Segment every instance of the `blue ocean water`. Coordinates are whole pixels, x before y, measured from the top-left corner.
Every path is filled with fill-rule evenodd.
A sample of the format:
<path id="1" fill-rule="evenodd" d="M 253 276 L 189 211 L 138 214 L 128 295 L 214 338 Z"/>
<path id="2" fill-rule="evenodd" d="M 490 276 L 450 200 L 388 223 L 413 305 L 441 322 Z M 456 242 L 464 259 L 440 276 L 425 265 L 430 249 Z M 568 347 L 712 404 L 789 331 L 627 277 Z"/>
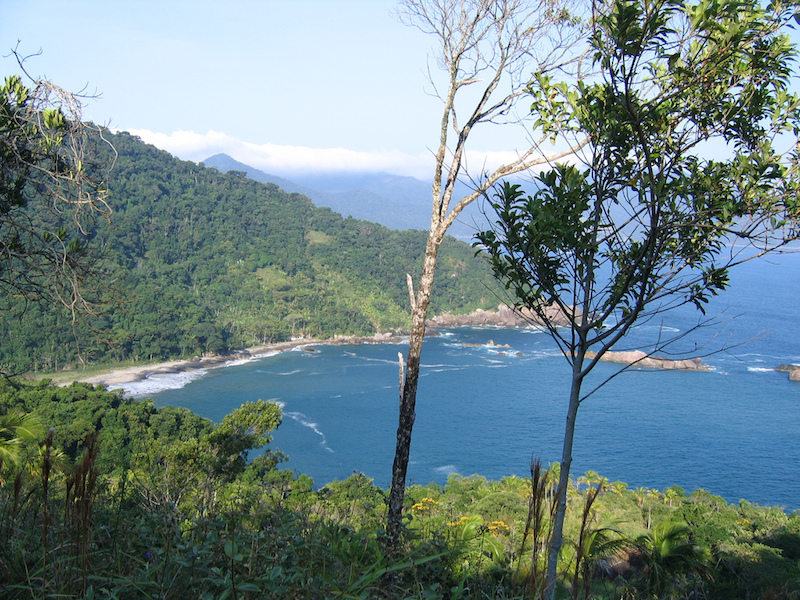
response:
<path id="1" fill-rule="evenodd" d="M 700 487 L 736 503 L 740 499 L 793 510 L 800 508 L 800 385 L 773 368 L 782 363 L 800 363 L 799 254 L 749 262 L 733 270 L 730 289 L 712 301 L 706 313 L 714 322 L 682 338 L 679 348 L 704 357 L 712 372 L 687 372 L 632 369 L 611 380 L 583 403 L 578 416 L 572 475 L 592 470 L 613 481 L 661 489 L 677 484 L 690 492 Z M 409 483 L 445 482 L 450 473 L 479 474 L 495 480 L 507 475 L 528 476 L 531 457 L 540 457 L 546 464 L 560 459 L 569 381 L 569 367 L 548 335 L 535 329 L 463 328 L 447 330 L 425 342 L 409 471 Z M 318 486 L 359 471 L 386 488 L 390 481 L 398 414 L 398 352 L 405 354 L 406 344 L 314 346 L 315 352 L 299 349 L 220 369 L 152 381 L 129 391 L 151 396 L 158 404 L 184 406 L 216 421 L 247 400 L 273 400 L 283 405 L 284 421 L 274 435 L 273 445 L 291 457 L 282 467 L 310 475 Z M 634 347 L 657 336 L 688 332 L 703 315 L 686 308 L 645 323 L 615 350 Z M 586 385 L 595 385 L 619 370 L 617 365 L 600 363 Z"/>

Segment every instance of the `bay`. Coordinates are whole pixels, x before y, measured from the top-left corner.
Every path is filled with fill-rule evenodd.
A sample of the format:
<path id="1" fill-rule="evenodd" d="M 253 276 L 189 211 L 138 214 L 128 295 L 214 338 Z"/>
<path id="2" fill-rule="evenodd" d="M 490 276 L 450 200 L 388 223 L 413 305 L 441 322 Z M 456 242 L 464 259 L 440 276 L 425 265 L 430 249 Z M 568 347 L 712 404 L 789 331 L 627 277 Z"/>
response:
<path id="1" fill-rule="evenodd" d="M 744 264 L 732 272 L 731 288 L 712 301 L 706 313 L 714 322 L 690 333 L 671 349 L 704 356 L 712 372 L 661 371 L 634 368 L 611 380 L 583 403 L 578 418 L 572 476 L 593 470 L 612 481 L 624 481 L 631 487 L 705 489 L 732 502 L 743 500 L 795 510 L 800 506 L 800 384 L 773 370 L 779 364 L 800 362 L 798 282 L 800 255 L 788 254 Z M 558 461 L 565 420 L 569 376 L 568 365 L 548 335 L 535 329 L 459 328 L 425 340 L 408 483 L 445 483 L 449 474 L 479 474 L 493 480 L 509 475 L 527 476 L 532 456 L 546 463 Z M 316 345 L 313 352 L 303 348 L 220 369 L 146 382 L 150 387 L 129 388 L 131 395 L 148 395 L 161 405 L 184 406 L 215 421 L 248 400 L 274 400 L 283 406 L 284 418 L 271 443 L 290 457 L 283 467 L 311 476 L 317 486 L 362 471 L 382 487 L 389 487 L 398 415 L 398 353 L 406 354 L 406 344 L 347 345 Z M 703 316 L 698 311 L 685 307 L 639 326 L 616 350 L 645 345 L 659 336 L 689 332 Z M 603 362 L 590 377 L 589 385 L 600 383 L 620 368 Z"/>

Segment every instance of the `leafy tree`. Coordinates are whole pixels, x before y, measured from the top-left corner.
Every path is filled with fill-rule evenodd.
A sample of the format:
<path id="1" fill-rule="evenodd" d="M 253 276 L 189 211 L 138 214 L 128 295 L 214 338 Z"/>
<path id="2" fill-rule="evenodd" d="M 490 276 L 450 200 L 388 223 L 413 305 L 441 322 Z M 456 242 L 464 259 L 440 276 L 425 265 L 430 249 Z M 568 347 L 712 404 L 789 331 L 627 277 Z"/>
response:
<path id="1" fill-rule="evenodd" d="M 578 407 L 602 384 L 584 390 L 587 378 L 602 357 L 638 323 L 686 303 L 699 308 L 728 285 L 728 268 L 777 248 L 798 237 L 797 166 L 798 98 L 790 92 L 794 47 L 784 32 L 785 24 L 799 15 L 795 6 L 763 6 L 757 2 L 705 2 L 696 5 L 676 0 L 615 0 L 597 16 L 591 43 L 599 76 L 594 82 L 555 83 L 546 75 L 538 75 L 530 88 L 541 127 L 555 137 L 588 136 L 590 144 L 574 157 L 578 164 L 559 164 L 540 175 L 533 196 L 508 183 L 499 189 L 492 205 L 498 218 L 495 229 L 477 235 L 490 256 L 493 271 L 513 295 L 515 306 L 528 309 L 545 324 L 571 367 L 571 384 L 561 462 L 560 499 L 551 543 L 548 570 L 548 594 L 553 598 Z M 662 349 L 675 338 L 654 340 L 650 353 Z M 713 159 L 701 158 L 712 143 L 718 145 Z"/>
<path id="2" fill-rule="evenodd" d="M 385 494 L 383 490 L 375 485 L 372 479 L 367 477 L 362 473 L 356 472 L 343 481 L 335 480 L 328 483 L 318 491 L 318 495 L 320 502 L 325 509 L 329 517 L 336 522 L 346 523 L 357 515 L 367 521 L 369 517 L 380 513 L 385 505 Z M 379 519 L 374 518 L 370 525 L 377 528 L 379 524 Z"/>
<path id="3" fill-rule="evenodd" d="M 255 402 L 247 402 L 224 417 L 222 421 L 209 436 L 210 447 L 215 448 L 215 452 L 226 461 L 216 468 L 221 473 L 231 476 L 243 470 L 250 451 L 260 449 L 269 444 L 272 438 L 269 434 L 280 425 L 282 412 L 279 405 L 274 402 L 259 400 Z M 232 457 L 235 464 L 229 464 Z"/>

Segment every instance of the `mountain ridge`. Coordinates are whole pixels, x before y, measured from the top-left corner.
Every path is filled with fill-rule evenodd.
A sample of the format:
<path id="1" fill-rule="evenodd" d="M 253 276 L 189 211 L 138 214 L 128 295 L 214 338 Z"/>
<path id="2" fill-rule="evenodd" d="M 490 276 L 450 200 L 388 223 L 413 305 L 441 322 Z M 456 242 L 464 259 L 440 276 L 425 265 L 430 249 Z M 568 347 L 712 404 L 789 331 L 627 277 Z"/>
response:
<path id="1" fill-rule="evenodd" d="M 427 231 L 430 226 L 431 198 L 431 184 L 412 177 L 380 172 L 336 172 L 323 174 L 310 172 L 306 173 L 299 172 L 279 175 L 268 173 L 241 162 L 224 153 L 219 153 L 199 163 L 207 167 L 212 167 L 226 173 L 231 170 L 244 172 L 252 179 L 265 183 L 273 183 L 286 191 L 304 194 L 318 206 L 327 207 L 342 215 L 374 222 L 396 230 L 415 229 Z M 462 240 L 470 240 L 478 228 L 474 223 L 485 220 L 474 202 L 462 214 L 451 227 L 449 234 Z M 468 191 L 467 186 L 459 185 L 457 193 L 464 196 Z"/>

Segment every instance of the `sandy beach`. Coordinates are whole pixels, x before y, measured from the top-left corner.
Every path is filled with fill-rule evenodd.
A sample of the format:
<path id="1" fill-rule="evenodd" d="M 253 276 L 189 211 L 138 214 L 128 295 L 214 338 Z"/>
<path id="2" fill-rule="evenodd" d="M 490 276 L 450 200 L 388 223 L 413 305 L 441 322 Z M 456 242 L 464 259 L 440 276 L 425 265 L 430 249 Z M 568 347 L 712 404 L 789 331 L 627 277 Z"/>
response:
<path id="1" fill-rule="evenodd" d="M 115 386 L 144 380 L 153 375 L 177 373 L 194 370 L 211 368 L 219 366 L 235 361 L 248 359 L 280 352 L 300 346 L 324 342 L 313 339 L 303 339 L 258 346 L 235 352 L 228 355 L 203 357 L 146 364 L 114 369 L 95 375 L 84 377 L 79 376 L 79 372 L 74 372 L 78 376 L 70 381 L 65 381 L 62 385 L 67 385 L 73 381 L 85 382 L 95 385 L 103 385 L 111 389 Z"/>

